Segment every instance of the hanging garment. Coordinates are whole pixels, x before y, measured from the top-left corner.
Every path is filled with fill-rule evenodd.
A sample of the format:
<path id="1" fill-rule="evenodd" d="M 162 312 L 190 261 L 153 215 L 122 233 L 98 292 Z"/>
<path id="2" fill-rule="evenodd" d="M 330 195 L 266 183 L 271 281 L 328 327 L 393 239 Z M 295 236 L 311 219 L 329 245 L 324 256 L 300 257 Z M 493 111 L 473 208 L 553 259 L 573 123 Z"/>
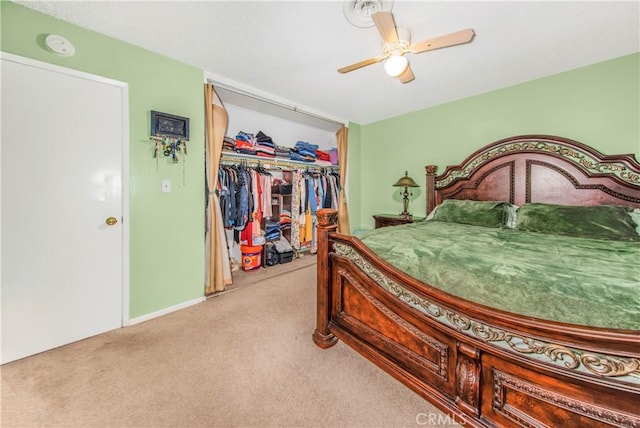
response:
<path id="1" fill-rule="evenodd" d="M 244 229 L 249 219 L 249 200 L 250 188 L 249 177 L 244 169 L 240 168 L 237 173 L 237 179 L 236 206 L 237 208 L 234 220 L 234 230 L 244 230 Z"/>
<path id="2" fill-rule="evenodd" d="M 231 214 L 231 195 L 229 187 L 229 176 L 227 172 L 223 168 L 219 168 L 218 175 L 218 186 L 217 193 L 219 200 L 223 222 L 223 227 L 227 228 L 227 227 L 231 226 L 230 222 Z"/>
<path id="3" fill-rule="evenodd" d="M 305 223 L 306 216 L 305 218 L 308 202 L 306 197 L 306 193 L 307 189 L 305 176 L 301 174 L 299 185 L 300 197 L 300 202 L 298 206 L 299 210 L 300 224 L 302 227 Z"/>
<path id="4" fill-rule="evenodd" d="M 293 172 L 292 183 L 292 195 L 291 218 L 291 244 L 293 248 L 298 249 L 300 248 L 300 187 L 301 174 L 299 170 Z"/>
<path id="5" fill-rule="evenodd" d="M 260 182 L 262 190 L 262 196 L 261 200 L 262 210 L 262 216 L 267 219 L 273 215 L 272 210 L 272 204 L 271 200 L 272 196 L 271 189 L 273 181 L 273 177 L 269 174 L 264 174 L 260 173 Z"/>
<path id="6" fill-rule="evenodd" d="M 303 229 L 301 229 L 301 243 L 305 244 L 311 242 L 313 233 L 313 223 L 312 216 L 310 212 L 310 210 L 308 210 L 305 215 L 305 224 Z"/>
<path id="7" fill-rule="evenodd" d="M 332 200 L 333 188 L 331 181 L 331 177 L 329 176 L 324 176 L 326 184 L 325 189 L 325 196 L 324 207 L 327 208 L 333 208 Z"/>
<path id="8" fill-rule="evenodd" d="M 251 169 L 250 171 L 252 182 L 252 188 L 251 193 L 253 202 L 252 219 L 261 222 L 263 213 L 262 212 L 262 200 L 261 196 L 262 190 L 260 184 L 260 175 L 255 169 Z"/>

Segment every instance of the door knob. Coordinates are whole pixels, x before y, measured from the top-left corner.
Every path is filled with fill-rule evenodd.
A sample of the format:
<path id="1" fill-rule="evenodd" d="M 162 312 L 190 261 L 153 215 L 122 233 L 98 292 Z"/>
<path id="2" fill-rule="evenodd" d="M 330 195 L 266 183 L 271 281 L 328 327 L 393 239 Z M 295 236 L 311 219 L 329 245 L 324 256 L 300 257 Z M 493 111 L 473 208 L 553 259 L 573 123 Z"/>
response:
<path id="1" fill-rule="evenodd" d="M 118 220 L 114 217 L 108 217 L 105 222 L 106 222 L 107 225 L 112 226 L 116 224 Z"/>

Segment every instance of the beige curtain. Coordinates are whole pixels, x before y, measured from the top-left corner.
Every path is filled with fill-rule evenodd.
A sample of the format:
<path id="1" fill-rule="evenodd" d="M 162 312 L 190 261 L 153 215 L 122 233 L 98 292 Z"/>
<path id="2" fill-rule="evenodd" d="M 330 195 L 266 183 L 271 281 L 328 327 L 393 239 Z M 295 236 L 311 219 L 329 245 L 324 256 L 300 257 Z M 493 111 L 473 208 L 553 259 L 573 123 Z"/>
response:
<path id="1" fill-rule="evenodd" d="M 348 135 L 348 128 L 344 126 L 336 133 L 337 141 L 338 155 L 340 175 L 340 191 L 338 213 L 338 233 L 350 234 L 348 210 L 345 185 L 347 173 Z"/>
<path id="2" fill-rule="evenodd" d="M 204 88 L 205 94 L 205 125 L 206 141 L 205 160 L 208 190 L 208 195 L 206 219 L 205 250 L 205 294 L 210 294 L 224 290 L 226 285 L 232 284 L 232 280 L 227 243 L 223 225 L 219 200 L 215 192 L 217 185 L 219 167 L 223 143 L 228 121 L 227 113 L 215 91 L 213 85 L 207 83 Z"/>

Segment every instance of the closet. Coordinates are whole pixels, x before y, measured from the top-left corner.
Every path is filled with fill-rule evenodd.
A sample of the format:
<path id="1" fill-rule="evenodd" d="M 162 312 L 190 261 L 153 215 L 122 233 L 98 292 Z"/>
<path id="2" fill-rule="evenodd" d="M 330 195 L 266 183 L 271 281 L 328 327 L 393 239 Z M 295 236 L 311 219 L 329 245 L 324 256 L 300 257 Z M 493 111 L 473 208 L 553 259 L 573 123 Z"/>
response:
<path id="1" fill-rule="evenodd" d="M 339 191 L 339 166 L 325 160 L 310 161 L 304 149 L 315 145 L 318 151 L 325 153 L 337 150 L 336 133 L 342 124 L 333 123 L 323 129 L 308 124 L 227 102 L 224 97 L 225 91 L 218 91 L 228 115 L 228 126 L 220 164 L 219 185 L 223 218 L 229 192 L 221 187 L 232 178 L 249 173 L 251 184 L 251 196 L 247 198 L 251 211 L 247 211 L 246 223 L 250 226 L 243 228 L 243 223 L 230 224 L 225 219 L 225 228 L 231 263 L 238 270 L 267 269 L 277 264 L 293 262 L 301 256 L 315 256 L 315 210 L 324 207 L 337 207 Z M 230 140 L 242 139 L 246 136 L 270 135 L 277 157 L 273 157 L 268 146 L 262 154 L 241 142 L 235 148 Z M 285 149 L 295 149 L 295 153 L 285 158 L 281 151 Z M 257 183 L 259 187 L 258 194 L 254 194 Z M 297 150 L 297 143 L 305 143 Z"/>
<path id="2" fill-rule="evenodd" d="M 290 262 L 304 253 L 315 254 L 316 244 L 315 213 L 320 208 L 337 208 L 340 189 L 338 166 L 323 166 L 304 164 L 292 161 L 274 159 L 268 162 L 249 155 L 241 155 L 223 150 L 218 177 L 218 193 L 224 226 L 227 231 L 227 242 L 233 258 L 233 250 L 238 246 L 243 269 L 247 270 Z"/>

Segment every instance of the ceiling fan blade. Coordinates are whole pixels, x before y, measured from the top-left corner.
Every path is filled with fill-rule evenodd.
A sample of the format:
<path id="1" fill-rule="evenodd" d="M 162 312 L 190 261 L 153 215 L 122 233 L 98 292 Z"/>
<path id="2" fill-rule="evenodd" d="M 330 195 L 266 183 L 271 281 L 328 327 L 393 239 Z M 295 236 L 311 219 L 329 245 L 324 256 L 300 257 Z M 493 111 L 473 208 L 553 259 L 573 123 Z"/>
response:
<path id="1" fill-rule="evenodd" d="M 398 37 L 394 21 L 393 16 L 391 12 L 383 11 L 374 13 L 371 17 L 380 33 L 382 38 L 385 43 L 398 43 Z"/>
<path id="2" fill-rule="evenodd" d="M 409 65 L 408 65 L 404 72 L 399 76 L 398 75 L 399 80 L 403 83 L 407 83 L 415 79 L 411 69 Z"/>
<path id="3" fill-rule="evenodd" d="M 445 35 L 413 44 L 409 50 L 413 53 L 418 53 L 437 49 L 470 42 L 473 38 L 475 34 L 472 29 L 467 29 Z"/>
<path id="4" fill-rule="evenodd" d="M 371 58 L 343 67 L 339 69 L 338 70 L 339 73 L 346 73 L 360 68 L 369 65 L 382 61 L 386 57 L 384 56 L 380 56 L 382 57 L 377 57 Z"/>

